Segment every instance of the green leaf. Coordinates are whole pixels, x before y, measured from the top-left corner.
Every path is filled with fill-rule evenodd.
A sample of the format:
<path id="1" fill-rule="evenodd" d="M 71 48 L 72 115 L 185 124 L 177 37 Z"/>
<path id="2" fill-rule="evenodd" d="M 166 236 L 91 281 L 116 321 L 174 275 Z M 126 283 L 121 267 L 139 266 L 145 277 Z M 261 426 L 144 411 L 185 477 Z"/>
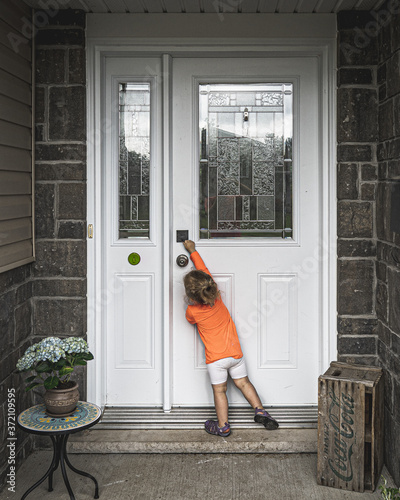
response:
<path id="1" fill-rule="evenodd" d="M 59 370 L 59 376 L 64 376 L 72 372 L 73 372 L 74 368 L 72 367 L 65 366 Z"/>
<path id="2" fill-rule="evenodd" d="M 57 372 L 59 370 L 66 365 L 67 362 L 66 361 L 64 358 L 61 358 L 55 363 L 54 368 Z"/>
<path id="3" fill-rule="evenodd" d="M 27 392 L 31 390 L 35 387 L 40 385 L 42 384 L 35 382 L 37 383 L 32 383 L 25 388 L 26 393 Z"/>
<path id="4" fill-rule="evenodd" d="M 52 371 L 52 366 L 49 362 L 45 361 L 43 361 L 36 366 L 35 370 L 39 373 L 49 372 Z"/>
<path id="5" fill-rule="evenodd" d="M 44 382 L 44 387 L 47 389 L 52 389 L 58 386 L 58 385 L 60 381 L 58 377 L 54 376 L 49 376 Z"/>
<path id="6" fill-rule="evenodd" d="M 78 366 L 86 366 L 87 364 L 88 363 L 84 360 L 76 360 L 75 365 Z"/>
<path id="7" fill-rule="evenodd" d="M 25 379 L 25 382 L 29 383 L 33 382 L 36 378 L 36 375 L 32 375 L 34 376 L 31 376 Z"/>
<path id="8" fill-rule="evenodd" d="M 84 353 L 84 359 L 90 361 L 88 360 L 93 360 L 94 358 L 93 354 L 89 352 L 90 353 Z"/>

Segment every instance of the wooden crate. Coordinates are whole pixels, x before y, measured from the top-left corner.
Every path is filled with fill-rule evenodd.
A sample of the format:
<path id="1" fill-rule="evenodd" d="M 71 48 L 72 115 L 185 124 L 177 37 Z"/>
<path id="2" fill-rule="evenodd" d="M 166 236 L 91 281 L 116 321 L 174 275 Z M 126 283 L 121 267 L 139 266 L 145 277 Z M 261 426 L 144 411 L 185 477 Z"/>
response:
<path id="1" fill-rule="evenodd" d="M 373 491 L 376 487 L 383 464 L 384 387 L 383 382 L 383 374 L 380 368 L 336 362 L 332 362 L 325 374 L 319 377 L 318 416 L 318 454 L 317 477 L 318 484 L 338 488 L 361 492 L 365 490 Z"/>

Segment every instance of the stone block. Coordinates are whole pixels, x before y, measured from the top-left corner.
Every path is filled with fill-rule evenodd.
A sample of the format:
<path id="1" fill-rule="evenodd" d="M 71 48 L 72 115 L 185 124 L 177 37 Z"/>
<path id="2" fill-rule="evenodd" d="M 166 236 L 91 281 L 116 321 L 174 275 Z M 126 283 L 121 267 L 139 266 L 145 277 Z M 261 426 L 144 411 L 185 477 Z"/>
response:
<path id="1" fill-rule="evenodd" d="M 376 248 L 375 244 L 373 240 L 353 239 L 338 239 L 338 257 L 374 257 L 376 254 Z"/>
<path id="2" fill-rule="evenodd" d="M 378 60 L 378 42 L 377 37 L 370 37 L 358 26 L 353 28 L 339 29 L 338 58 L 338 67 L 351 66 L 367 66 L 377 64 Z M 342 14 L 352 14 L 353 12 L 346 11 Z"/>
<path id="3" fill-rule="evenodd" d="M 378 336 L 379 342 L 383 342 L 382 343 L 389 348 L 391 343 L 391 333 L 389 329 L 387 327 L 382 321 L 378 321 Z"/>
<path id="4" fill-rule="evenodd" d="M 382 84 L 386 82 L 386 63 L 383 63 L 378 66 L 377 75 L 377 82 L 378 84 Z"/>
<path id="5" fill-rule="evenodd" d="M 57 237 L 61 239 L 73 239 L 84 240 L 86 235 L 86 223 L 82 221 L 59 221 L 58 228 Z"/>
<path id="6" fill-rule="evenodd" d="M 359 336 L 354 337 L 348 336 L 339 336 L 338 341 L 338 349 L 339 353 L 349 355 L 372 355 L 376 354 L 377 350 L 376 343 L 376 338 L 373 336 L 369 336 L 365 337 Z"/>
<path id="7" fill-rule="evenodd" d="M 16 344 L 18 344 L 29 337 L 32 332 L 32 323 L 31 325 L 32 314 L 31 301 L 27 301 L 15 309 L 15 340 Z"/>
<path id="8" fill-rule="evenodd" d="M 378 165 L 378 180 L 380 181 L 385 180 L 387 179 L 388 171 L 388 162 L 386 161 L 382 162 L 381 161 Z"/>
<path id="9" fill-rule="evenodd" d="M 0 273 L 0 295 L 9 292 L 9 288 L 16 285 L 23 284 L 26 280 L 30 278 L 31 274 L 31 265 L 27 264 L 5 272 Z"/>
<path id="10" fill-rule="evenodd" d="M 398 325 L 398 334 L 394 333 L 391 334 L 391 342 L 392 350 L 393 354 L 399 357 L 400 357 L 400 325 Z"/>
<path id="11" fill-rule="evenodd" d="M 86 24 L 86 15 L 85 11 L 77 9 L 60 9 L 53 12 L 51 16 L 51 20 L 50 24 L 53 26 L 69 26 L 85 28 Z"/>
<path id="12" fill-rule="evenodd" d="M 35 188 L 35 214 L 36 212 L 35 224 L 36 236 L 38 239 L 43 238 L 54 238 L 55 234 L 55 209 L 54 205 L 55 201 L 55 183 L 45 183 L 47 184 L 36 183 Z"/>
<path id="13" fill-rule="evenodd" d="M 86 183 L 77 183 L 69 182 L 67 183 L 60 183 L 58 191 L 58 203 L 57 214 L 59 219 L 86 219 Z"/>
<path id="14" fill-rule="evenodd" d="M 36 84 L 59 84 L 65 82 L 66 54 L 66 50 L 62 49 L 36 49 Z"/>
<path id="15" fill-rule="evenodd" d="M 83 336 L 86 332 L 86 299 L 63 299 L 41 298 L 35 298 L 33 304 L 33 317 L 36 335 L 50 336 L 73 335 Z"/>
<path id="16" fill-rule="evenodd" d="M 373 84 L 374 77 L 373 72 L 371 68 L 341 68 L 338 72 L 338 86 L 343 85 L 369 85 Z"/>
<path id="17" fill-rule="evenodd" d="M 14 346 L 14 336 L 15 322 L 14 318 L 15 296 L 15 290 L 11 290 L 0 297 L 0 336 L 1 340 L 0 349 L 0 359 L 4 358 L 10 350 L 12 350 Z M 0 381 L 4 379 L 0 376 Z"/>
<path id="18" fill-rule="evenodd" d="M 36 142 L 43 142 L 47 140 L 47 126 L 44 124 L 36 124 L 35 127 L 35 138 Z"/>
<path id="19" fill-rule="evenodd" d="M 50 28 L 43 29 L 39 29 L 36 35 L 36 43 L 38 47 L 43 46 L 63 46 L 67 45 L 72 46 L 85 46 L 85 34 L 83 30 L 79 28 L 58 28 L 54 29 Z"/>
<path id="20" fill-rule="evenodd" d="M 377 103 L 377 93 L 375 89 L 363 88 L 339 88 L 337 94 L 338 104 L 337 108 L 338 112 L 338 142 L 372 142 L 377 140 L 378 136 Z"/>
<path id="21" fill-rule="evenodd" d="M 85 278 L 77 279 L 69 278 L 71 279 L 63 279 L 65 278 L 57 279 L 52 278 L 50 279 L 36 279 L 34 282 L 34 291 L 35 297 L 45 296 L 52 297 L 85 297 L 87 291 L 86 280 Z"/>
<path id="22" fill-rule="evenodd" d="M 393 122 L 394 120 L 394 135 L 399 138 L 400 134 L 400 95 L 396 95 L 393 99 L 393 103 L 394 117 Z"/>
<path id="23" fill-rule="evenodd" d="M 377 235 L 378 239 L 387 241 L 391 241 L 392 236 L 392 232 L 390 230 L 390 224 L 391 192 L 390 186 L 388 183 L 384 183 L 380 182 L 377 187 L 376 206 L 376 225 Z"/>
<path id="24" fill-rule="evenodd" d="M 388 284 L 389 318 L 389 326 L 393 331 L 398 333 L 400 330 L 400 269 L 396 269 L 388 268 Z"/>
<path id="25" fill-rule="evenodd" d="M 46 180 L 47 181 L 55 180 L 68 181 L 75 180 L 79 181 L 86 180 L 86 164 L 81 162 L 71 163 L 66 163 L 61 162 L 57 163 L 36 163 L 35 168 L 35 175 L 36 181 Z"/>
<path id="26" fill-rule="evenodd" d="M 382 141 L 388 140 L 394 136 L 394 121 L 393 99 L 389 99 L 379 106 L 379 140 Z"/>
<path id="27" fill-rule="evenodd" d="M 392 45 L 391 49 L 392 53 L 396 52 L 400 47 L 400 22 L 399 15 L 395 16 L 394 16 L 393 22 L 391 24 L 392 31 L 391 34 L 391 39 Z"/>
<path id="28" fill-rule="evenodd" d="M 19 305 L 25 302 L 31 298 L 32 298 L 33 290 L 33 285 L 32 281 L 29 281 L 22 284 L 16 290 L 16 305 Z"/>
<path id="29" fill-rule="evenodd" d="M 338 315 L 368 315 L 374 313 L 373 300 L 374 274 L 374 263 L 370 260 L 339 260 L 338 265 Z"/>
<path id="30" fill-rule="evenodd" d="M 43 144 L 36 144 L 35 157 L 36 161 L 59 161 L 66 162 L 71 161 L 86 162 L 86 146 L 83 144 L 54 144 L 48 143 L 50 144 L 41 143 Z"/>
<path id="31" fill-rule="evenodd" d="M 400 92 L 400 52 L 395 52 L 387 62 L 387 79 L 386 77 L 387 85 L 387 93 L 388 97 L 394 96 Z"/>
<path id="32" fill-rule="evenodd" d="M 361 200 L 372 201 L 376 200 L 375 199 L 375 195 L 376 187 L 375 183 L 369 183 L 362 183 L 361 186 Z"/>
<path id="33" fill-rule="evenodd" d="M 361 180 L 364 181 L 370 181 L 377 180 L 377 165 L 371 164 L 362 164 L 361 167 Z"/>
<path id="34" fill-rule="evenodd" d="M 386 80 L 385 82 L 379 85 L 378 88 L 378 96 L 379 102 L 381 102 L 385 100 L 387 96 L 387 87 Z"/>
<path id="35" fill-rule="evenodd" d="M 395 484 L 400 485 L 400 472 L 398 455 L 400 448 L 400 423 L 389 411 L 385 411 L 385 464 L 395 483 Z"/>
<path id="36" fill-rule="evenodd" d="M 373 215 L 372 204 L 369 202 L 362 202 L 340 201 L 338 203 L 338 238 L 373 238 Z"/>
<path id="37" fill-rule="evenodd" d="M 373 148 L 371 144 L 339 144 L 337 148 L 337 160 L 340 162 L 369 162 L 374 161 L 374 153 Z M 355 142 L 354 140 L 350 142 Z"/>
<path id="38" fill-rule="evenodd" d="M 86 104 L 85 88 L 82 86 L 74 86 L 72 87 L 51 87 L 49 93 L 49 140 L 60 140 L 83 141 L 86 137 L 85 121 L 86 111 L 85 102 Z"/>
<path id="39" fill-rule="evenodd" d="M 391 32 L 390 25 L 387 24 L 387 20 L 385 20 L 380 27 L 378 35 L 379 57 L 379 62 L 381 63 L 387 60 L 391 53 Z"/>
<path id="40" fill-rule="evenodd" d="M 35 120 L 36 124 L 43 123 L 47 120 L 45 119 L 46 113 L 46 95 L 47 89 L 44 87 L 36 86 L 35 91 Z"/>
<path id="41" fill-rule="evenodd" d="M 39 240 L 36 245 L 36 261 L 33 265 L 34 277 L 86 277 L 86 241 L 66 240 L 51 241 Z"/>
<path id="42" fill-rule="evenodd" d="M 358 199 L 358 169 L 356 164 L 347 164 L 343 163 L 338 165 L 337 172 L 337 197 L 339 200 L 346 199 Z"/>
<path id="43" fill-rule="evenodd" d="M 376 288 L 376 310 L 377 318 L 383 322 L 387 323 L 388 317 L 388 292 L 387 285 L 381 281 L 378 281 Z"/>
<path id="44" fill-rule="evenodd" d="M 400 155 L 400 138 L 395 138 L 378 144 L 377 150 L 378 160 L 379 161 L 389 160 L 394 159 L 398 159 Z"/>
<path id="45" fill-rule="evenodd" d="M 377 334 L 378 324 L 377 319 L 373 318 L 360 318 L 342 317 L 338 317 L 337 327 L 338 329 L 338 333 L 344 335 L 373 335 Z"/>
<path id="46" fill-rule="evenodd" d="M 69 49 L 68 68 L 68 82 L 71 84 L 79 84 L 86 85 L 86 54 L 84 49 Z"/>
<path id="47" fill-rule="evenodd" d="M 397 160 L 389 160 L 387 166 L 388 164 L 387 178 L 391 180 L 396 180 L 396 181 L 400 179 L 400 159 L 395 159 Z"/>
<path id="48" fill-rule="evenodd" d="M 385 282 L 386 282 L 387 278 L 387 266 L 384 262 L 378 261 L 376 265 L 376 275 L 377 279 L 382 281 Z"/>

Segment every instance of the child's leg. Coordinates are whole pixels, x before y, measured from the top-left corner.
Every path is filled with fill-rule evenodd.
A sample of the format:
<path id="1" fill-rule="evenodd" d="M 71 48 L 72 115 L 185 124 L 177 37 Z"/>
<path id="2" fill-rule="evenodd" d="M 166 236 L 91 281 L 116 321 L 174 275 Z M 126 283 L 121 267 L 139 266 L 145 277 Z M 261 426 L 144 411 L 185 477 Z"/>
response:
<path id="1" fill-rule="evenodd" d="M 226 393 L 227 389 L 227 382 L 224 383 L 212 385 L 213 390 L 215 407 L 218 419 L 218 426 L 223 428 L 227 422 L 228 424 L 228 401 Z"/>
<path id="2" fill-rule="evenodd" d="M 242 378 L 237 379 L 233 379 L 235 384 L 249 403 L 254 409 L 258 408 L 263 409 L 261 401 L 255 388 L 247 376 Z"/>

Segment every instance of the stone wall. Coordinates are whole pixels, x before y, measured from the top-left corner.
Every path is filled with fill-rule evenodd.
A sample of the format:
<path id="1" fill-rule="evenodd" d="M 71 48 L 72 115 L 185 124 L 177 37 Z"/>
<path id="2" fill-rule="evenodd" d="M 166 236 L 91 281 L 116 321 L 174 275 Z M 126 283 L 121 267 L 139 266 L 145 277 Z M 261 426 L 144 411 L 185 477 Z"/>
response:
<path id="1" fill-rule="evenodd" d="M 400 484 L 400 229 L 399 225 L 400 219 L 400 15 L 392 13 L 387 24 L 381 30 L 379 40 L 379 61 L 377 74 L 379 87 L 379 142 L 377 151 L 378 169 L 376 227 L 377 225 L 376 310 L 378 321 L 378 350 L 380 363 L 385 369 L 386 390 L 385 405 L 385 444 L 386 448 L 385 461 L 397 483 Z"/>
<path id="2" fill-rule="evenodd" d="M 16 363 L 30 344 L 31 331 L 32 301 L 31 265 L 26 265 L 0 274 L 0 407 L 0 489 L 5 486 L 8 479 L 6 475 L 10 473 L 10 465 L 7 459 L 12 458 L 11 449 L 6 446 L 13 443 L 5 439 L 16 436 L 16 464 L 19 465 L 32 449 L 32 440 L 30 436 L 17 429 L 15 436 L 8 432 L 8 417 L 15 417 L 12 404 L 14 403 L 16 413 L 32 405 L 32 395 L 25 392 L 21 376 L 15 372 Z M 15 425 L 15 421 L 11 418 L 10 423 Z"/>
<path id="3" fill-rule="evenodd" d="M 376 364 L 384 368 L 385 384 L 385 462 L 396 483 L 400 483 L 400 233 L 398 225 L 395 233 L 390 226 L 400 220 L 400 196 L 400 15 L 396 14 L 393 2 L 387 2 L 379 12 L 353 13 L 346 12 L 338 15 L 339 42 L 338 47 L 338 160 L 338 238 L 339 275 L 338 280 L 338 344 L 339 358 L 351 362 Z M 397 201 L 398 212 L 391 213 Z M 397 198 L 391 196 L 397 190 Z"/>
<path id="4" fill-rule="evenodd" d="M 56 336 L 86 336 L 86 132 L 85 15 L 82 11 L 62 10 L 56 15 L 49 16 L 49 24 L 39 29 L 36 36 L 36 149 L 35 156 L 36 178 L 36 247 L 37 257 L 33 269 L 33 320 L 35 337 Z M 85 392 L 85 381 L 80 378 L 81 399 Z"/>
<path id="5" fill-rule="evenodd" d="M 337 185 L 338 211 L 338 346 L 339 360 L 364 364 L 378 365 L 377 350 L 377 321 L 375 311 L 376 296 L 375 289 L 376 233 L 375 220 L 377 172 L 376 143 L 378 139 L 378 95 L 376 71 L 378 56 L 378 37 L 371 37 L 367 43 L 358 44 L 359 28 L 373 19 L 369 13 L 341 12 L 338 16 L 338 82 L 337 105 L 337 138 L 338 142 L 337 155 L 338 160 Z"/>

